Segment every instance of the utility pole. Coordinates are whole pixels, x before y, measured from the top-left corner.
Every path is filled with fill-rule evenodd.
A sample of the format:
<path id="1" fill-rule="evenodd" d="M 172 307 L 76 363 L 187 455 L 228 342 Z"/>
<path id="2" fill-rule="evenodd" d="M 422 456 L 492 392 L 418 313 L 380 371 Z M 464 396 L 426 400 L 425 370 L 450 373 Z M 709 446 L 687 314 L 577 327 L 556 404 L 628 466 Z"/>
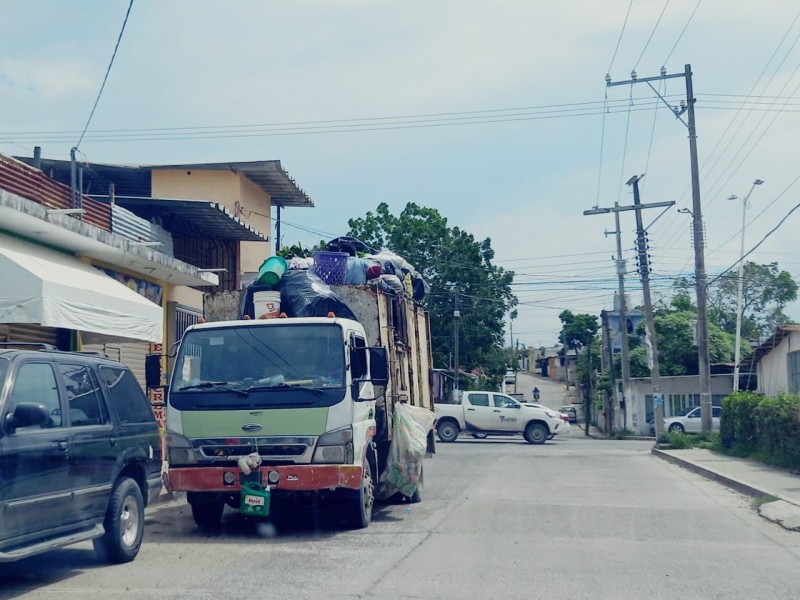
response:
<path id="1" fill-rule="evenodd" d="M 652 341 L 653 355 L 653 367 L 651 371 L 651 380 L 653 388 L 655 428 L 657 437 L 663 434 L 663 399 L 660 386 L 660 376 L 649 280 L 649 264 L 645 231 L 642 222 L 641 212 L 646 209 L 653 208 L 667 208 L 673 206 L 675 202 L 671 201 L 642 204 L 640 200 L 638 184 L 639 176 L 634 176 L 626 184 L 633 186 L 634 204 L 629 206 L 621 206 L 617 203 L 612 207 L 596 208 L 584 211 L 583 215 L 592 215 L 614 213 L 618 233 L 619 229 L 619 213 L 625 211 L 635 211 L 637 227 L 637 250 L 639 258 L 639 267 L 642 280 L 648 332 Z M 620 310 L 620 329 L 622 333 L 622 347 L 623 380 L 630 377 L 627 347 L 627 336 L 626 321 L 622 321 L 622 315 L 628 315 L 625 310 Z M 621 293 L 621 309 L 625 307 L 623 278 L 624 274 L 624 262 L 621 258 L 621 242 L 618 236 L 617 259 Z"/>
<path id="2" fill-rule="evenodd" d="M 652 356 L 651 379 L 653 391 L 655 432 L 658 439 L 663 435 L 664 417 L 663 397 L 661 393 L 659 360 L 649 278 L 649 262 L 647 241 L 642 219 L 641 210 L 636 210 L 637 238 L 637 248 L 639 268 L 643 289 L 647 329 L 651 339 Z M 637 208 L 641 206 L 638 182 L 640 177 L 634 176 L 626 183 L 633 186 L 634 204 Z"/>
<path id="3" fill-rule="evenodd" d="M 459 296 L 456 291 L 455 300 L 455 308 L 453 313 L 454 319 L 454 329 L 455 333 L 454 346 L 455 361 L 454 368 L 454 400 L 458 400 L 459 380 L 459 323 L 460 319 L 459 300 Z"/>
<path id="4" fill-rule="evenodd" d="M 281 240 L 281 205 L 277 203 L 276 208 L 276 230 L 275 251 L 276 255 L 280 250 Z"/>
<path id="5" fill-rule="evenodd" d="M 691 64 L 686 64 L 683 73 L 667 74 L 665 67 L 661 67 L 659 76 L 638 79 L 635 71 L 631 71 L 631 79 L 626 81 L 612 82 L 609 73 L 605 78 L 608 87 L 646 83 L 687 129 L 690 149 L 690 161 L 691 173 L 693 230 L 695 262 L 695 281 L 698 317 L 697 332 L 698 359 L 702 431 L 708 434 L 712 428 L 712 408 L 707 309 L 707 287 L 704 254 L 704 237 L 699 179 L 699 171 L 696 138 L 696 128 Z M 681 102 L 681 108 L 671 106 L 659 91 L 652 85 L 651 81 L 660 81 L 673 78 L 684 78 L 686 88 L 686 100 Z M 688 113 L 686 122 L 681 118 L 684 112 Z M 655 424 L 658 431 L 659 422 Z"/>

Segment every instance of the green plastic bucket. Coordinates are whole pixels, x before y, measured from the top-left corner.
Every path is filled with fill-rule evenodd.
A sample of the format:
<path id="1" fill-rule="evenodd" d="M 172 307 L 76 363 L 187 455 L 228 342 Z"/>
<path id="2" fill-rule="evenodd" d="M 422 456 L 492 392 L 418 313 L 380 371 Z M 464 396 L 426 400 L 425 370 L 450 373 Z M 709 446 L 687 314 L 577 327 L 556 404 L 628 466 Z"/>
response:
<path id="1" fill-rule="evenodd" d="M 240 509 L 241 514 L 249 516 L 264 517 L 269 516 L 270 510 L 270 490 L 257 483 L 246 482 L 242 483 Z"/>
<path id="2" fill-rule="evenodd" d="M 282 257 L 278 256 L 272 256 L 265 260 L 259 269 L 258 276 L 256 284 L 266 286 L 276 286 L 287 268 L 286 260 Z"/>

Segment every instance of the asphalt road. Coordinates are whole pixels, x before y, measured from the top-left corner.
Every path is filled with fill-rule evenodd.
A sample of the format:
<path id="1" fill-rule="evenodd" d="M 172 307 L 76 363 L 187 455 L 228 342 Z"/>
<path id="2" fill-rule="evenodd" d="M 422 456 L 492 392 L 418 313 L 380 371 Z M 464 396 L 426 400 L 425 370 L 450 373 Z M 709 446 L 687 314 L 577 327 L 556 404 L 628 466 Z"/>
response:
<path id="1" fill-rule="evenodd" d="M 228 513 L 223 532 L 211 536 L 195 529 L 186 505 L 167 505 L 148 515 L 145 545 L 135 563 L 112 567 L 98 564 L 89 545 L 73 547 L 0 568 L 0 597 L 5 598 L 259 598 L 449 598 L 658 599 L 796 599 L 800 588 L 800 534 L 789 532 L 758 517 L 749 499 L 649 455 L 650 443 L 586 439 L 573 433 L 570 438 L 532 447 L 518 439 L 465 440 L 440 447 L 436 457 L 426 462 L 426 498 L 422 504 L 381 506 L 369 530 L 346 532 L 325 516 L 303 511 L 296 524 L 276 533 Z"/>

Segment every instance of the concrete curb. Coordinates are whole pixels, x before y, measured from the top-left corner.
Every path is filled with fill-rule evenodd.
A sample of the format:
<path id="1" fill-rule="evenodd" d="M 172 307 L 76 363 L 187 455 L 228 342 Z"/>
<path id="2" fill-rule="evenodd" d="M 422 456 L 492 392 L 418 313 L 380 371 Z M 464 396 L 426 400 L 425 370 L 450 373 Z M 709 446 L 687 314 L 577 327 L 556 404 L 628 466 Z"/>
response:
<path id="1" fill-rule="evenodd" d="M 724 475 L 696 464 L 690 461 L 671 455 L 654 447 L 651 452 L 654 455 L 673 464 L 683 467 L 706 478 L 720 483 L 745 495 L 755 498 L 761 498 L 767 496 L 772 496 L 779 499 L 799 507 L 796 501 L 787 498 L 774 491 L 766 489 L 762 486 L 758 487 L 738 479 Z"/>

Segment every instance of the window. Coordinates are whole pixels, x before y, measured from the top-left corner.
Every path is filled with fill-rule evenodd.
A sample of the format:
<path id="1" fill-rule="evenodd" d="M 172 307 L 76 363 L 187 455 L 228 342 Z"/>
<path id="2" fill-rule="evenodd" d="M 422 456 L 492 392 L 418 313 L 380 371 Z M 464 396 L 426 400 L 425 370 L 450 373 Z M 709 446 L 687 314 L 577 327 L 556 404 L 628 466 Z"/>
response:
<path id="1" fill-rule="evenodd" d="M 696 408 L 687 414 L 686 416 L 693 419 L 696 418 L 701 418 L 701 410 L 700 408 Z"/>
<path id="2" fill-rule="evenodd" d="M 482 406 L 489 407 L 489 395 L 484 393 L 471 393 L 468 397 L 470 404 L 474 406 Z"/>
<path id="3" fill-rule="evenodd" d="M 66 391 L 66 399 L 70 417 L 70 425 L 77 426 L 99 425 L 108 422 L 107 414 L 103 407 L 97 384 L 93 375 L 86 366 L 73 364 L 59 364 L 58 368 Z"/>
<path id="4" fill-rule="evenodd" d="M 11 393 L 9 410 L 13 412 L 13 408 L 22 403 L 33 403 L 45 405 L 50 417 L 49 421 L 41 426 L 41 428 L 58 427 L 62 425 L 61 407 L 56 379 L 51 365 L 46 363 L 25 363 L 19 369 L 16 375 L 13 389 Z M 17 429 L 21 431 L 35 429 L 40 427 L 28 427 Z"/>
<path id="5" fill-rule="evenodd" d="M 351 365 L 352 377 L 354 380 L 358 379 L 362 379 L 367 376 L 366 351 L 363 349 L 367 347 L 364 339 L 358 336 L 351 334 L 350 338 L 351 356 Z"/>
<path id="6" fill-rule="evenodd" d="M 129 370 L 113 367 L 101 366 L 99 370 L 109 392 L 108 397 L 111 404 L 120 420 L 123 424 L 140 423 L 151 423 L 154 419 L 152 408 L 137 382 L 134 376 Z"/>
<path id="7" fill-rule="evenodd" d="M 788 354 L 788 360 L 789 392 L 795 394 L 800 393 L 800 351 L 795 351 Z"/>
<path id="8" fill-rule="evenodd" d="M 722 408 L 718 406 L 714 406 L 712 410 L 712 417 L 715 418 L 720 418 L 721 416 Z"/>
<path id="9" fill-rule="evenodd" d="M 506 396 L 495 394 L 493 396 L 494 402 L 494 406 L 498 408 L 513 408 L 516 406 L 516 402 L 512 399 Z"/>

